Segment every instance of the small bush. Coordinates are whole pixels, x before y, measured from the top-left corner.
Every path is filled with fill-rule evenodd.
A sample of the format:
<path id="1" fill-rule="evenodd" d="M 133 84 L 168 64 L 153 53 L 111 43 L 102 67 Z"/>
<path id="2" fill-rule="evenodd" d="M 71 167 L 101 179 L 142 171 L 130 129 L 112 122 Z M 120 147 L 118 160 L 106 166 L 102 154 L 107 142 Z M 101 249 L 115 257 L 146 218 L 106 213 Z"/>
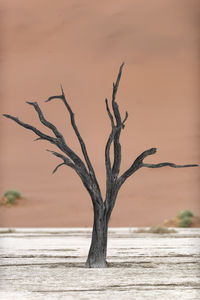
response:
<path id="1" fill-rule="evenodd" d="M 178 217 L 178 218 L 183 219 L 186 217 L 194 217 L 194 215 L 192 211 L 188 209 L 184 210 L 183 210 L 179 212 Z"/>
<path id="2" fill-rule="evenodd" d="M 190 217 L 186 217 L 182 219 L 181 220 L 178 224 L 178 227 L 190 227 L 192 223 L 192 218 Z"/>
<path id="3" fill-rule="evenodd" d="M 14 196 L 16 198 L 21 198 L 21 193 L 19 191 L 10 189 L 11 190 L 7 190 L 4 194 L 5 198 L 6 197 L 10 195 Z"/>
<path id="4" fill-rule="evenodd" d="M 4 202 L 6 204 L 14 204 L 16 201 L 16 197 L 14 195 L 10 194 L 9 194 L 3 198 L 5 199 Z"/>
<path id="5" fill-rule="evenodd" d="M 4 194 L 3 200 L 3 204 L 6 204 L 11 205 L 16 203 L 16 199 L 21 198 L 21 196 L 20 192 L 16 190 L 10 189 L 11 190 L 7 190 Z"/>

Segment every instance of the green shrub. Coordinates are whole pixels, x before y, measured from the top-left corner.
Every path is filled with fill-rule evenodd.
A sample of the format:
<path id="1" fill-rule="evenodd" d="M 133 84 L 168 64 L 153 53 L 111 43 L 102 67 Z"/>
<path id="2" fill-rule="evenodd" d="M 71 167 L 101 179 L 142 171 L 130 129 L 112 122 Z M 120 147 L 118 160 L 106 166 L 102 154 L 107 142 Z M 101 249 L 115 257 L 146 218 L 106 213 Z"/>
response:
<path id="1" fill-rule="evenodd" d="M 7 204 L 14 204 L 16 201 L 16 197 L 15 196 L 11 194 L 7 194 L 7 196 L 5 196 L 5 200 L 4 203 Z"/>
<path id="2" fill-rule="evenodd" d="M 11 190 L 7 190 L 4 194 L 5 197 L 7 197 L 11 195 L 14 197 L 16 198 L 14 199 L 18 198 L 21 198 L 21 195 L 19 191 L 10 189 Z"/>
<path id="3" fill-rule="evenodd" d="M 178 217 L 178 218 L 183 219 L 186 217 L 194 217 L 194 215 L 192 211 L 188 209 L 184 210 L 183 210 L 179 212 Z"/>
<path id="4" fill-rule="evenodd" d="M 16 190 L 10 189 L 11 190 L 7 190 L 4 194 L 3 200 L 4 198 L 3 204 L 9 204 L 11 205 L 16 203 L 16 199 L 21 198 L 21 196 L 20 192 Z"/>
<path id="5" fill-rule="evenodd" d="M 178 224 L 178 227 L 190 227 L 192 223 L 192 218 L 190 217 L 186 217 L 182 219 L 181 220 Z"/>

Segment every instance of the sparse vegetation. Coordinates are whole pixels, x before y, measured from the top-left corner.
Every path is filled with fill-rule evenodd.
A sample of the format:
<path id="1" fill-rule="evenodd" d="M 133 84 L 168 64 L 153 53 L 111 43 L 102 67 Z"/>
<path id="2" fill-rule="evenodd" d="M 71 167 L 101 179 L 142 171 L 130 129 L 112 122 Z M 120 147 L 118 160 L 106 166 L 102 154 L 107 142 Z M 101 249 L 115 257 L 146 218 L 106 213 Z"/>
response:
<path id="1" fill-rule="evenodd" d="M 137 230 L 136 233 L 146 233 L 161 234 L 174 233 L 178 232 L 174 229 L 168 228 L 164 226 L 154 226 L 148 229 L 146 229 L 142 228 Z"/>
<path id="2" fill-rule="evenodd" d="M 192 211 L 188 209 L 184 210 L 183 210 L 179 212 L 178 217 L 179 219 L 183 219 L 187 217 L 191 218 L 195 216 L 194 215 Z"/>
<path id="3" fill-rule="evenodd" d="M 6 230 L 2 229 L 0 230 L 0 234 L 5 234 L 17 232 L 13 229 L 7 228 L 9 229 L 4 229 Z"/>
<path id="4" fill-rule="evenodd" d="M 3 204 L 10 205 L 11 205 L 15 204 L 17 199 L 21 198 L 21 193 L 19 191 L 12 189 L 7 190 L 4 194 L 3 199 Z"/>
<path id="5" fill-rule="evenodd" d="M 14 196 L 16 198 L 21 198 L 21 193 L 19 191 L 12 189 L 7 190 L 4 194 L 5 198 L 6 197 L 10 195 Z"/>
<path id="6" fill-rule="evenodd" d="M 185 217 L 182 219 L 181 220 L 178 224 L 178 227 L 190 227 L 192 223 L 192 218 L 190 217 Z"/>
<path id="7" fill-rule="evenodd" d="M 164 226 L 169 227 L 200 227 L 200 217 L 195 215 L 192 211 L 188 209 L 184 209 L 184 210 L 179 211 L 177 215 L 172 219 L 166 220 L 164 222 Z"/>
<path id="8" fill-rule="evenodd" d="M 12 194 L 8 194 L 8 195 L 4 197 L 4 204 L 15 204 L 16 202 L 16 197 Z"/>

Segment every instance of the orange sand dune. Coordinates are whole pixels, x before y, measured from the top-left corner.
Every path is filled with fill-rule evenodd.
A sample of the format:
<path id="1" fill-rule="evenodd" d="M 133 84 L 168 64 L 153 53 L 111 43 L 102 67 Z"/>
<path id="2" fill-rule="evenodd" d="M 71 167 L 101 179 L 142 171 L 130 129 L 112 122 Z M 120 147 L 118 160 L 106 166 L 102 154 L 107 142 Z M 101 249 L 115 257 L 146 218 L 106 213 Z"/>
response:
<path id="1" fill-rule="evenodd" d="M 71 0 L 49 1 L 2 0 L 1 13 L 2 40 L 0 61 L 1 73 L 1 112 L 15 115 L 45 131 L 32 108 L 24 102 L 38 100 L 47 117 L 62 131 L 71 147 L 80 154 L 80 149 L 71 129 L 68 115 L 61 102 L 43 103 L 49 96 L 60 93 L 59 86 L 62 81 L 65 92 L 76 115 L 76 120 L 86 144 L 104 194 L 105 192 L 104 148 L 110 129 L 110 124 L 106 113 L 104 99 L 111 96 L 112 82 L 116 77 L 120 64 L 125 61 L 125 65 L 118 95 L 118 101 L 123 115 L 128 109 L 129 117 L 121 138 L 123 153 L 122 171 L 129 167 L 138 154 L 150 147 L 158 147 L 158 153 L 148 158 L 145 162 L 154 162 L 169 161 L 177 163 L 199 163 L 199 66 L 198 39 L 199 1 L 193 0 L 125 0 L 113 1 Z M 60 168 L 56 174 L 52 175 L 52 171 L 59 161 L 44 149 L 55 149 L 52 145 L 45 142 L 32 142 L 35 138 L 34 134 L 1 117 L 1 176 L 0 191 L 2 195 L 6 189 L 13 188 L 18 189 L 27 200 L 14 207 L 0 207 L 0 226 L 92 226 L 92 211 L 91 202 L 78 177 L 67 167 Z M 142 169 L 129 179 L 120 192 L 111 220 L 110 226 L 149 226 L 160 223 L 166 218 L 172 218 L 180 209 L 191 208 L 198 216 L 200 212 L 199 193 L 199 168 L 181 169 L 163 168 L 161 169 Z"/>

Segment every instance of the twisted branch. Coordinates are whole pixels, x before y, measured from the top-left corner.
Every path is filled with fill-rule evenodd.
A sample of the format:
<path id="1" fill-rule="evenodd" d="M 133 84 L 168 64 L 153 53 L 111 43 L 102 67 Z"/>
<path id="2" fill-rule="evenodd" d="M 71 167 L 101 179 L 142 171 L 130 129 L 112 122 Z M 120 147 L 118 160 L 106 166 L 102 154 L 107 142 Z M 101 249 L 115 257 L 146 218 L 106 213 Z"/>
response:
<path id="1" fill-rule="evenodd" d="M 181 168 L 192 167 L 196 167 L 200 166 L 197 164 L 193 164 L 179 165 L 172 163 L 166 162 L 162 162 L 164 163 L 152 164 L 144 164 L 141 166 L 145 167 L 152 168 L 158 168 L 162 167 L 167 166 L 174 168 Z"/>
<path id="2" fill-rule="evenodd" d="M 129 177 L 135 172 L 142 167 L 153 168 L 158 168 L 168 166 L 174 168 L 181 168 L 192 167 L 196 167 L 200 166 L 198 164 L 194 164 L 178 165 L 173 163 L 167 162 L 160 163 L 156 164 L 151 164 L 143 163 L 144 158 L 157 152 L 157 150 L 156 148 L 152 148 L 150 149 L 145 151 L 140 155 L 139 155 L 129 169 L 118 179 L 119 189 L 128 177 Z"/>
<path id="3" fill-rule="evenodd" d="M 40 137 L 35 140 L 46 140 L 55 145 L 65 153 L 70 159 L 69 159 L 63 155 L 58 153 L 54 151 L 49 151 L 51 152 L 55 155 L 63 160 L 63 163 L 58 165 L 54 170 L 53 173 L 55 173 L 59 167 L 65 164 L 73 168 L 80 177 L 84 185 L 92 197 L 96 192 L 95 192 L 93 187 L 93 183 L 82 160 L 71 149 L 67 146 L 63 137 L 61 134 L 54 125 L 47 121 L 44 116 L 37 103 L 34 103 L 30 102 L 27 104 L 33 105 L 36 110 L 42 123 L 53 131 L 56 136 L 56 138 L 50 136 L 45 134 L 33 126 L 29 124 L 23 122 L 16 117 L 7 114 L 3 114 L 3 116 L 10 119 L 14 121 L 23 127 L 32 131 L 37 135 Z M 95 199 L 93 196 L 92 200 L 95 206 L 97 204 L 95 203 L 101 204 L 101 201 L 96 197 Z M 71 158 L 72 161 L 70 161 Z M 73 161 L 74 163 L 71 162 Z"/>
<path id="4" fill-rule="evenodd" d="M 115 126 L 113 117 L 109 107 L 108 101 L 107 97 L 105 100 L 107 112 L 111 122 L 111 127 L 114 128 Z"/>
<path id="5" fill-rule="evenodd" d="M 119 70 L 117 78 L 116 83 L 113 83 L 112 102 L 112 106 L 114 114 L 114 117 L 113 116 L 111 112 L 109 107 L 107 98 L 105 99 L 107 112 L 111 122 L 111 127 L 112 129 L 107 142 L 105 150 L 105 159 L 107 175 L 107 184 L 111 184 L 113 178 L 116 179 L 119 173 L 121 160 L 121 146 L 119 142 L 120 132 L 121 134 L 121 129 L 125 127 L 125 123 L 128 117 L 127 111 L 124 119 L 122 122 L 117 102 L 115 101 L 118 88 L 124 64 L 123 62 Z M 114 160 L 112 168 L 111 169 L 110 152 L 110 148 L 113 141 L 114 145 Z M 114 123 L 114 118 L 115 116 L 115 121 Z M 116 121 L 116 126 L 115 124 Z"/>
<path id="6" fill-rule="evenodd" d="M 52 173 L 54 174 L 58 169 L 60 167 L 64 165 L 66 165 L 70 167 L 76 171 L 76 172 L 79 176 L 83 184 L 91 196 L 93 203 L 95 206 L 98 202 L 98 204 L 101 205 L 101 202 L 99 198 L 98 197 L 94 197 L 94 190 L 93 183 L 92 183 L 89 175 L 85 174 L 83 174 L 80 168 L 66 157 L 63 155 L 57 152 L 50 150 L 47 149 L 46 151 L 50 152 L 57 157 L 61 158 L 63 161 L 63 163 L 58 164 L 55 169 L 54 169 Z"/>
<path id="7" fill-rule="evenodd" d="M 45 134 L 33 126 L 29 124 L 25 123 L 17 118 L 17 117 L 12 116 L 7 114 L 3 114 L 3 116 L 10 119 L 14 121 L 23 127 L 32 131 L 37 135 L 40 137 L 35 140 L 46 140 L 50 142 L 51 143 L 56 145 L 57 141 L 57 139 L 48 135 Z"/>
<path id="8" fill-rule="evenodd" d="M 108 99 L 105 100 L 106 104 L 106 109 L 111 122 L 111 132 L 108 138 L 105 149 L 105 154 L 106 176 L 106 197 L 105 202 L 107 213 L 108 219 L 112 209 L 113 205 L 116 193 L 115 194 L 117 178 L 120 170 L 121 158 L 121 146 L 119 141 L 121 130 L 125 127 L 125 123 L 128 117 L 128 113 L 126 112 L 124 120 L 122 121 L 118 105 L 116 101 L 116 96 L 124 64 L 124 62 L 120 67 L 118 74 L 117 79 L 115 83 L 113 83 L 112 102 L 112 107 L 114 115 L 111 112 L 108 103 Z M 114 153 L 114 160 L 111 168 L 110 148 L 113 141 Z"/>
<path id="9" fill-rule="evenodd" d="M 152 155 L 156 153 L 157 149 L 155 148 L 151 148 L 145 151 L 137 157 L 133 163 L 129 168 L 128 170 L 124 172 L 118 180 L 118 185 L 120 189 L 121 186 L 125 181 L 128 178 L 139 169 L 143 166 L 143 162 L 144 158 L 150 155 Z"/>
<path id="10" fill-rule="evenodd" d="M 63 144 L 64 142 L 65 144 L 64 139 L 62 135 L 56 127 L 55 125 L 54 125 L 50 122 L 45 119 L 44 115 L 39 106 L 37 102 L 29 102 L 27 101 L 26 103 L 34 107 L 34 108 L 38 114 L 40 120 L 43 125 L 52 130 L 55 135 L 58 139 L 62 140 Z"/>
<path id="11" fill-rule="evenodd" d="M 65 165 L 69 166 L 74 169 L 75 169 L 75 164 L 73 164 L 71 160 L 68 159 L 68 158 L 61 154 L 57 152 L 50 150 L 47 149 L 46 151 L 50 152 L 57 157 L 61 158 L 63 161 L 63 163 L 59 164 L 53 171 L 52 173 L 54 174 L 60 166 Z"/>
<path id="12" fill-rule="evenodd" d="M 116 83 L 113 83 L 113 87 L 112 100 L 112 105 L 114 105 L 116 103 L 115 100 L 119 84 L 121 77 L 122 71 L 124 64 L 123 62 L 122 65 L 120 67 L 117 78 Z M 116 112 L 114 111 L 115 115 L 116 113 L 115 117 L 117 120 L 117 110 Z M 112 109 L 114 110 L 114 108 Z M 119 110 L 118 111 L 119 113 Z"/>
<path id="13" fill-rule="evenodd" d="M 124 64 L 123 62 L 122 65 L 120 67 L 116 82 L 117 83 L 113 83 L 112 103 L 112 106 L 116 122 L 117 126 L 120 127 L 121 127 L 120 130 L 115 133 L 114 140 L 114 160 L 112 168 L 112 172 L 116 178 L 118 175 L 120 170 L 121 160 L 121 145 L 119 141 L 121 132 L 121 128 L 124 128 L 124 125 L 121 121 L 121 116 L 120 114 L 118 105 L 116 101 L 115 100 L 119 85 Z M 126 112 L 126 114 L 128 118 L 128 114 Z"/>
<path id="14" fill-rule="evenodd" d="M 54 96 L 48 98 L 45 102 L 49 102 L 52 100 L 57 98 L 62 100 L 66 107 L 69 113 L 72 127 L 73 128 L 76 135 L 80 144 L 83 155 L 85 160 L 88 167 L 89 172 L 97 187 L 99 192 L 100 192 L 100 190 L 93 167 L 90 161 L 85 144 L 80 134 L 76 124 L 74 114 L 69 104 L 66 99 L 62 86 L 61 84 L 61 89 L 62 95 Z"/>
<path id="15" fill-rule="evenodd" d="M 45 119 L 44 115 L 39 106 L 37 102 L 27 102 L 27 104 L 32 105 L 35 109 L 38 114 L 40 120 L 43 125 L 52 130 L 56 137 L 57 137 L 56 141 L 56 145 L 76 163 L 83 169 L 84 173 L 87 173 L 87 170 L 83 162 L 73 150 L 67 145 L 63 136 L 56 127 L 55 125 Z"/>
<path id="16" fill-rule="evenodd" d="M 62 95 L 49 97 L 45 102 L 50 102 L 52 100 L 57 98 L 62 100 L 66 107 L 70 115 L 71 123 L 72 126 L 79 141 L 82 151 L 83 154 L 85 159 L 88 166 L 89 171 L 94 172 L 93 168 L 90 161 L 86 148 L 85 144 L 80 134 L 76 125 L 75 120 L 74 114 L 70 106 L 67 101 L 63 90 L 62 85 L 61 86 Z"/>

